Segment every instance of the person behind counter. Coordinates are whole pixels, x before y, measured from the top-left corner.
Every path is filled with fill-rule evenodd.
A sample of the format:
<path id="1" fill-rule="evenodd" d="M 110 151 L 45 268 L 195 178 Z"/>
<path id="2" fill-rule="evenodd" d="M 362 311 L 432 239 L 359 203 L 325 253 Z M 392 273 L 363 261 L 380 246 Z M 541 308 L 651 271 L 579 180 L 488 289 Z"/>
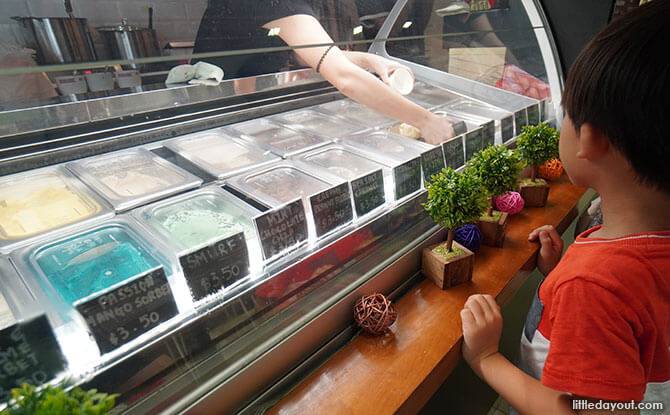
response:
<path id="1" fill-rule="evenodd" d="M 293 0 L 210 0 L 203 16 L 196 39 L 194 53 L 218 51 L 253 49 L 282 46 L 296 46 L 314 44 L 332 44 L 333 40 L 316 18 L 314 10 L 309 1 Z M 451 120 L 436 115 L 403 97 L 388 85 L 390 75 L 399 68 L 410 70 L 403 65 L 370 53 L 342 50 L 335 45 L 299 48 L 294 51 L 300 62 L 312 67 L 344 95 L 384 115 L 419 128 L 424 139 L 429 143 L 436 144 L 454 136 Z M 270 53 L 250 53 L 204 60 L 222 67 L 227 78 L 247 77 L 286 70 L 291 52 L 274 52 Z M 374 76 L 370 72 L 378 74 L 381 81 Z"/>
<path id="2" fill-rule="evenodd" d="M 561 259 L 563 244 L 557 232 L 548 226 L 538 228 L 529 235 L 529 240 L 539 240 L 538 269 L 547 276 L 538 289 L 527 317 L 521 340 L 520 371 L 497 351 L 502 325 L 499 307 L 491 296 L 471 295 L 461 313 L 464 337 L 463 355 L 474 371 L 522 414 L 622 413 L 638 414 L 649 405 L 666 404 L 664 408 L 641 413 L 664 413 L 670 403 L 670 219 L 667 210 L 670 205 L 670 140 L 665 118 L 670 108 L 670 62 L 665 53 L 667 24 L 670 20 L 670 1 L 653 1 L 613 21 L 586 46 L 570 70 L 562 100 L 566 114 L 560 137 L 560 157 L 573 184 L 594 189 L 601 195 L 603 223 L 582 233 Z M 645 400 L 643 407 L 630 403 Z"/>

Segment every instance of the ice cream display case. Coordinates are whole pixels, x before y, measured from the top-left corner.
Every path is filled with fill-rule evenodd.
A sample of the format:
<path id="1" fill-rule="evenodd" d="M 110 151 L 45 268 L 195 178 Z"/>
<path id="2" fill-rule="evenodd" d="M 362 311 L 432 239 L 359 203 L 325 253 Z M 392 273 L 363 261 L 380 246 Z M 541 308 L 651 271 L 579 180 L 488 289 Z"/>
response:
<path id="1" fill-rule="evenodd" d="M 458 53 L 450 53 L 455 35 L 446 31 L 454 19 L 441 13 L 439 4 L 402 0 L 384 12 L 387 17 L 364 48 L 411 68 L 417 80 L 408 98 L 433 113 L 454 119 L 456 136 L 436 147 L 402 134 L 413 129 L 346 98 L 312 69 L 300 69 L 223 81 L 217 85 L 144 86 L 137 90 L 20 106 L 0 111 L 0 246 L 0 309 L 3 353 L 10 327 L 36 321 L 47 338 L 35 379 L 53 380 L 66 377 L 87 388 L 118 394 L 116 413 L 138 414 L 205 413 L 255 413 L 267 407 L 315 363 L 354 335 L 350 308 L 359 295 L 380 291 L 394 297 L 421 278 L 417 254 L 439 231 L 424 209 L 424 181 L 445 167 L 461 168 L 472 154 L 493 142 L 512 144 L 522 125 L 559 116 L 560 74 L 541 12 L 533 2 L 512 1 L 500 12 L 514 24 L 487 14 L 495 27 L 520 32 L 521 45 L 504 38 L 514 55 L 500 66 L 500 86 L 455 70 Z M 547 86 L 544 96 L 523 95 L 509 87 L 511 64 L 528 69 L 530 75 Z M 426 21 L 404 19 L 419 10 L 430 16 Z M 21 375 L 0 385 L 4 392 L 27 376 Z M 460 49 L 476 45 L 461 39 Z"/>

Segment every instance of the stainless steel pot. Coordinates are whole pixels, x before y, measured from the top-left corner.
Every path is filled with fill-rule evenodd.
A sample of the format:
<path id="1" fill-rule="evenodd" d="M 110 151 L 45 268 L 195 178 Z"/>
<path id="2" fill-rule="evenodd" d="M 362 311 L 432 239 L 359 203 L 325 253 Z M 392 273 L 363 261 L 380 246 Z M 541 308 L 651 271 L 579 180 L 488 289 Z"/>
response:
<path id="1" fill-rule="evenodd" d="M 86 18 L 60 17 L 22 17 L 16 16 L 11 19 L 19 21 L 33 33 L 38 49 L 38 64 L 52 64 L 97 61 L 97 56 L 93 44 Z"/>
<path id="2" fill-rule="evenodd" d="M 120 59 L 133 60 L 137 58 L 156 56 L 161 56 L 154 29 L 128 25 L 124 20 L 120 25 L 108 27 L 101 27 L 97 29 L 102 35 L 106 45 L 113 59 Z M 125 65 L 134 68 L 138 68 L 138 64 Z"/>

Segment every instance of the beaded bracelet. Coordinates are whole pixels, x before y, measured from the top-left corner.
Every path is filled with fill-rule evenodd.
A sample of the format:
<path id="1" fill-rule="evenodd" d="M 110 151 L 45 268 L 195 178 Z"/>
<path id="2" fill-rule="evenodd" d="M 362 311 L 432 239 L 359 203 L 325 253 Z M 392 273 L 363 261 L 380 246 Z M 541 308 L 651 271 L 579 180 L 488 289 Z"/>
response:
<path id="1" fill-rule="evenodd" d="M 324 59 L 329 52 L 335 45 L 330 45 L 323 54 L 320 59 L 316 67 L 316 72 L 319 73 L 320 71 L 321 64 L 322 64 Z"/>

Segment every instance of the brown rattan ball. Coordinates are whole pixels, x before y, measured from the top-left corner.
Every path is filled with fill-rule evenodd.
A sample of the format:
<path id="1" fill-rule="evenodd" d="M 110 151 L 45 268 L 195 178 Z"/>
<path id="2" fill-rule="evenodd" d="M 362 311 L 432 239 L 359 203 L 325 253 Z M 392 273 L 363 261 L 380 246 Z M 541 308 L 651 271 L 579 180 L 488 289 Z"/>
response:
<path id="1" fill-rule="evenodd" d="M 357 324 L 367 332 L 376 335 L 380 335 L 388 331 L 389 327 L 396 321 L 397 314 L 392 305 L 390 300 L 380 293 L 376 293 L 371 295 L 360 298 L 357 302 L 354 308 L 354 317 Z"/>
<path id="2" fill-rule="evenodd" d="M 540 176 L 545 179 L 549 180 L 554 179 L 560 177 L 564 169 L 562 164 L 559 159 L 553 159 L 548 161 L 543 165 L 539 167 L 538 171 Z"/>

